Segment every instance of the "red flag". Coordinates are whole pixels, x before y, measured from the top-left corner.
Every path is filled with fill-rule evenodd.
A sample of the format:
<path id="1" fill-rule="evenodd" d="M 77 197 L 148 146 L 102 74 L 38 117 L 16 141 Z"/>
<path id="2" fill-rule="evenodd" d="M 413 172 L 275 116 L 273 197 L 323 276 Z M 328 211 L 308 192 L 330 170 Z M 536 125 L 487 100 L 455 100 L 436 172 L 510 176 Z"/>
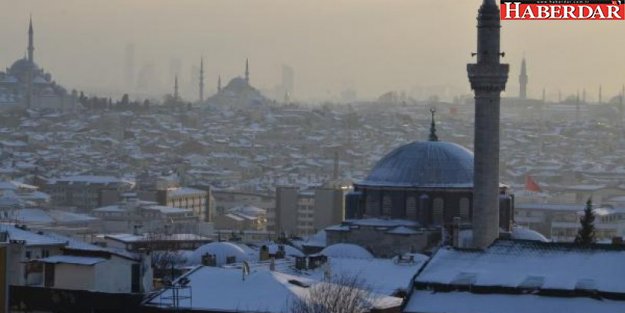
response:
<path id="1" fill-rule="evenodd" d="M 541 192 L 541 188 L 531 176 L 527 175 L 525 181 L 525 186 L 526 190 L 536 192 Z"/>

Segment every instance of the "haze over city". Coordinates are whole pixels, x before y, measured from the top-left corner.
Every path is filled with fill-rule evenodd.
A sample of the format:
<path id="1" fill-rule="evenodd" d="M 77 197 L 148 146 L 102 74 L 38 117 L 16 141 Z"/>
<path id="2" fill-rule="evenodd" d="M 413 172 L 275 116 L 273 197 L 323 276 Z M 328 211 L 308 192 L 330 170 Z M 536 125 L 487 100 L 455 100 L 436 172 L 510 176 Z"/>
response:
<path id="1" fill-rule="evenodd" d="M 216 313 L 616 313 L 625 309 L 625 75 L 622 51 L 625 46 L 625 0 L 545 0 L 520 3 L 516 0 L 98 0 L 0 1 L 0 187 L 0 313 Z M 511 6 L 517 7 L 519 15 L 500 15 Z M 551 19 L 547 22 L 513 21 L 509 19 Z"/>
<path id="2" fill-rule="evenodd" d="M 136 73 L 148 65 L 151 79 L 144 93 L 159 100 L 165 93 L 172 93 L 174 71 L 180 76 L 180 95 L 194 99 L 197 92 L 193 79 L 200 57 L 204 56 L 207 94 L 215 93 L 218 74 L 225 80 L 242 75 L 245 59 L 250 58 L 252 79 L 260 90 L 272 89 L 279 83 L 281 66 L 286 63 L 295 70 L 296 86 L 293 98 L 300 100 L 334 100 L 343 90 L 354 89 L 359 99 L 373 99 L 389 90 L 402 90 L 417 98 L 449 86 L 448 97 L 470 93 L 463 65 L 471 61 L 475 28 L 475 8 L 481 0 L 446 1 L 434 0 L 340 0 L 297 1 L 279 0 L 264 1 L 224 0 L 213 1 L 193 0 L 176 1 L 170 0 L 58 0 L 54 1 L 36 0 L 13 1 L 3 0 L 0 16 L 2 22 L 0 64 L 8 64 L 25 53 L 25 28 L 31 13 L 35 21 L 38 63 L 54 74 L 57 81 L 67 87 L 95 94 L 119 94 L 128 91 L 123 83 L 126 46 L 134 44 Z M 503 61 L 511 64 L 510 76 L 517 77 L 523 53 L 527 56 L 532 78 L 528 90 L 529 95 L 538 98 L 545 87 L 549 99 L 556 99 L 559 91 L 565 96 L 586 88 L 589 100 L 596 99 L 599 84 L 603 86 L 604 97 L 616 95 L 623 84 L 618 65 L 625 47 L 621 22 L 574 22 L 570 23 L 505 21 L 502 42 L 506 56 Z M 508 84 L 507 92 L 517 91 L 518 81 L 514 79 Z"/>

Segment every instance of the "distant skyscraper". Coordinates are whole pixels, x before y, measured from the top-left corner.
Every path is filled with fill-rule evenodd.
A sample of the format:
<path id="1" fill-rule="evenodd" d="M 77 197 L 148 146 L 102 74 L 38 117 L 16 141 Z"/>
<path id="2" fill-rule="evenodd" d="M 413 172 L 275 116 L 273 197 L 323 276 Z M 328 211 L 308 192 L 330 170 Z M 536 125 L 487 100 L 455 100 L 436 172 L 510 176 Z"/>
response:
<path id="1" fill-rule="evenodd" d="M 131 43 L 126 45 L 125 51 L 124 84 L 124 89 L 128 89 L 133 92 L 136 82 L 135 81 L 135 45 Z"/>
<path id="2" fill-rule="evenodd" d="M 519 77 L 519 82 L 520 86 L 519 97 L 521 99 L 527 99 L 527 90 L 528 78 L 526 65 L 526 61 L 525 56 L 522 61 L 521 67 L 521 71 Z"/>
<path id="3" fill-rule="evenodd" d="M 200 67 L 199 86 L 199 102 L 203 102 L 204 100 L 204 73 L 203 56 L 201 59 Z"/>
<path id="4" fill-rule="evenodd" d="M 481 249 L 488 247 L 499 235 L 499 154 L 500 136 L 499 132 L 500 114 L 500 94 L 505 88 L 508 76 L 509 65 L 500 63 L 501 52 L 500 47 L 500 12 L 495 0 L 484 0 L 478 12 L 477 64 L 468 64 L 467 68 L 471 87 L 475 93 L 474 160 L 473 231 L 473 247 Z"/>

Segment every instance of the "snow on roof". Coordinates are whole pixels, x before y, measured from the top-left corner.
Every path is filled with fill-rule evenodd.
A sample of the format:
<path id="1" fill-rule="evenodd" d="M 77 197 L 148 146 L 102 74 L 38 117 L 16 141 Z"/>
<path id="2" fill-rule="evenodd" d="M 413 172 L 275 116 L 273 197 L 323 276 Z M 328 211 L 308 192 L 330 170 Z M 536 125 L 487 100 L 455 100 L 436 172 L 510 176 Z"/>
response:
<path id="1" fill-rule="evenodd" d="M 301 257 L 305 256 L 301 251 L 294 247 L 289 245 L 281 245 L 284 249 L 287 256 L 292 256 Z M 281 246 L 275 243 L 270 243 L 264 245 L 267 247 L 270 254 L 274 254 L 278 252 Z"/>
<path id="2" fill-rule="evenodd" d="M 151 210 L 155 210 L 160 212 L 161 213 L 165 214 L 184 213 L 189 213 L 193 211 L 190 209 L 179 208 L 160 205 L 149 205 L 144 207 L 144 209 Z"/>
<path id="3" fill-rule="evenodd" d="M 260 269 L 251 273 L 243 281 L 241 269 L 231 269 L 212 267 L 200 267 L 185 276 L 190 282 L 193 302 L 180 301 L 180 307 L 206 311 L 221 311 L 228 312 L 232 311 L 243 312 L 286 312 L 288 307 L 288 300 L 294 297 L 300 297 L 306 294 L 306 289 L 288 281 L 298 281 L 305 285 L 313 284 L 313 280 L 292 275 Z M 148 305 L 158 305 L 168 302 L 163 297 L 172 297 L 171 290 L 165 290 L 147 302 Z"/>
<path id="4" fill-rule="evenodd" d="M 416 273 L 424 264 L 428 257 L 424 255 L 414 255 L 414 262 L 408 263 L 399 263 L 396 259 L 383 259 L 379 258 L 369 259 L 339 258 L 328 257 L 328 263 L 329 269 L 333 276 L 338 277 L 356 277 L 362 280 L 363 284 L 374 292 L 386 295 L 391 295 L 400 290 L 408 291 L 411 281 Z M 312 277 L 322 280 L 324 271 L 323 267 L 319 267 L 311 273 Z"/>
<path id="5" fill-rule="evenodd" d="M 30 231 L 21 229 L 9 224 L 0 224 L 0 230 L 8 232 L 8 236 L 10 241 L 23 241 L 25 246 L 35 246 L 58 245 L 65 245 L 65 242 L 45 235 L 41 235 Z"/>
<path id="6" fill-rule="evenodd" d="M 403 226 L 398 226 L 400 227 L 396 227 L 389 231 L 386 232 L 390 234 L 407 235 L 412 235 L 420 233 L 412 228 L 411 228 Z"/>
<path id="7" fill-rule="evenodd" d="M 73 238 L 54 233 L 48 233 L 45 235 L 60 241 L 64 241 L 67 245 L 63 249 L 79 250 L 83 251 L 106 252 L 129 259 L 137 260 L 140 259 L 140 256 L 134 253 L 126 251 L 125 249 L 118 248 L 104 247 L 86 242 Z"/>
<path id="8" fill-rule="evenodd" d="M 402 219 L 394 219 L 372 218 L 366 218 L 364 219 L 351 219 L 345 220 L 345 224 L 357 225 L 361 226 L 384 227 L 391 227 L 402 226 L 415 227 L 420 225 L 415 221 L 406 220 Z"/>
<path id="9" fill-rule="evenodd" d="M 45 258 L 36 260 L 38 262 L 53 264 L 57 264 L 61 263 L 70 264 L 90 266 L 106 261 L 107 260 L 103 258 L 93 257 L 76 256 L 64 255 L 56 255 L 49 257 Z"/>
<path id="10" fill-rule="evenodd" d="M 625 280 L 620 278 L 625 276 L 625 268 L 622 263 L 625 258 L 625 250 L 607 246 L 593 246 L 596 248 L 580 248 L 571 244 L 516 240 L 498 240 L 485 251 L 455 249 L 448 247 L 439 250 L 416 279 L 417 283 L 432 284 L 478 286 L 494 286 L 526 289 L 529 281 L 535 281 L 531 289 L 564 290 L 569 291 L 578 290 L 581 282 L 592 281 L 593 289 L 602 292 L 625 293 Z"/>
<path id="11" fill-rule="evenodd" d="M 74 183 L 97 184 L 103 184 L 124 183 L 131 184 L 131 182 L 118 178 L 110 176 L 104 176 L 82 175 L 75 176 L 69 176 L 57 179 L 55 182 Z"/>
<path id="12" fill-rule="evenodd" d="M 319 254 L 324 255 L 328 257 L 339 258 L 344 258 L 367 259 L 373 259 L 373 255 L 362 247 L 354 244 L 339 243 L 337 244 L 331 245 L 323 249 Z"/>
<path id="13" fill-rule="evenodd" d="M 265 268 L 255 268 L 242 280 L 242 270 L 237 268 L 199 267 L 184 276 L 189 281 L 190 291 L 193 301 L 186 301 L 182 300 L 178 303 L 180 308 L 202 311 L 227 312 L 256 312 L 277 313 L 288 312 L 290 303 L 295 300 L 305 298 L 319 281 L 308 278 L 269 270 Z M 166 298 L 172 296 L 172 289 L 166 289 L 146 301 L 146 305 L 161 307 L 171 307 L 171 301 Z M 397 307 L 402 303 L 400 298 L 377 295 L 373 295 L 374 307 L 381 308 Z M 180 290 L 181 296 L 184 291 Z"/>
<path id="14" fill-rule="evenodd" d="M 226 264 L 228 257 L 234 257 L 236 263 L 245 261 L 249 259 L 249 257 L 245 250 L 239 246 L 233 243 L 227 242 L 213 242 L 208 244 L 198 247 L 193 253 L 187 261 L 188 264 L 193 265 L 198 265 L 202 263 L 202 257 L 207 254 L 215 255 L 217 265 L 220 266 Z"/>
<path id="15" fill-rule="evenodd" d="M 525 227 L 519 226 L 514 226 L 511 235 L 512 239 L 528 240 L 532 240 L 544 242 L 548 242 L 551 241 L 538 232 Z"/>
<path id="16" fill-rule="evenodd" d="M 602 299 L 582 298 L 566 298 L 524 294 L 479 294 L 455 291 L 451 292 L 437 292 L 422 290 L 413 293 L 409 299 L 403 312 L 410 313 L 436 313 L 440 312 L 453 313 L 499 313 L 503 312 L 510 313 L 551 313 L 556 312 L 579 313 L 607 313 L 622 312 L 625 305 L 625 301 L 618 301 Z"/>
<path id="17" fill-rule="evenodd" d="M 83 214 L 54 210 L 47 210 L 32 208 L 28 208 L 26 209 L 19 209 L 14 211 L 14 215 L 10 217 L 21 222 L 19 223 L 32 224 L 74 223 L 77 222 L 87 222 L 97 220 L 96 218 Z"/>
<path id="18" fill-rule="evenodd" d="M 198 189 L 187 187 L 178 187 L 176 188 L 171 188 L 167 190 L 168 195 L 173 197 L 180 196 L 185 196 L 201 194 L 202 195 L 206 195 L 206 191 Z"/>

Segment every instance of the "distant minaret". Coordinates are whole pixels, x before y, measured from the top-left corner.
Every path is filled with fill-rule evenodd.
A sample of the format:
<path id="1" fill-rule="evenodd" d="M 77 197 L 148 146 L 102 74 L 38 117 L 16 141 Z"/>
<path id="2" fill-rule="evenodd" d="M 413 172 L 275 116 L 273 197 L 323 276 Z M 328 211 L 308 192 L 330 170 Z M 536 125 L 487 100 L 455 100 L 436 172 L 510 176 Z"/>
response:
<path id="1" fill-rule="evenodd" d="M 220 75 L 218 76 L 217 89 L 218 93 L 221 92 L 222 88 L 221 80 L 221 76 Z"/>
<path id="2" fill-rule="evenodd" d="M 602 102 L 602 87 L 600 84 L 598 92 L 598 103 L 601 104 Z"/>
<path id="3" fill-rule="evenodd" d="M 32 104 L 33 88 L 34 52 L 34 33 L 32 23 L 32 15 L 29 20 L 28 39 L 28 55 L 29 67 L 27 75 L 27 85 L 26 100 L 26 104 L 27 108 L 31 108 Z"/>
<path id="4" fill-rule="evenodd" d="M 245 79 L 249 84 L 249 61 L 246 57 L 245 73 Z"/>
<path id="5" fill-rule="evenodd" d="M 474 159 L 473 223 L 473 247 L 480 249 L 486 249 L 499 235 L 499 167 L 500 135 L 499 131 L 500 117 L 500 98 L 508 78 L 509 65 L 500 63 L 501 54 L 500 47 L 500 12 L 495 0 L 484 0 L 478 12 L 477 64 L 468 64 L 467 69 L 470 82 L 475 94 Z"/>
<path id="6" fill-rule="evenodd" d="M 32 23 L 32 18 L 31 16 L 29 23 L 29 27 L 28 34 L 29 38 L 28 45 L 28 60 L 32 63 L 30 64 L 34 63 L 34 35 Z"/>
<path id="7" fill-rule="evenodd" d="M 178 78 L 176 74 L 175 78 L 174 87 L 174 94 L 173 96 L 175 101 L 177 102 L 179 99 L 179 91 Z"/>
<path id="8" fill-rule="evenodd" d="M 204 100 L 204 75 L 203 56 L 201 59 L 200 69 L 199 84 L 199 102 L 203 102 Z"/>
<path id="9" fill-rule="evenodd" d="M 526 61 L 525 56 L 522 61 L 521 67 L 521 71 L 519 77 L 520 90 L 519 93 L 519 98 L 524 100 L 527 99 L 527 90 L 528 78 L 527 74 Z"/>

